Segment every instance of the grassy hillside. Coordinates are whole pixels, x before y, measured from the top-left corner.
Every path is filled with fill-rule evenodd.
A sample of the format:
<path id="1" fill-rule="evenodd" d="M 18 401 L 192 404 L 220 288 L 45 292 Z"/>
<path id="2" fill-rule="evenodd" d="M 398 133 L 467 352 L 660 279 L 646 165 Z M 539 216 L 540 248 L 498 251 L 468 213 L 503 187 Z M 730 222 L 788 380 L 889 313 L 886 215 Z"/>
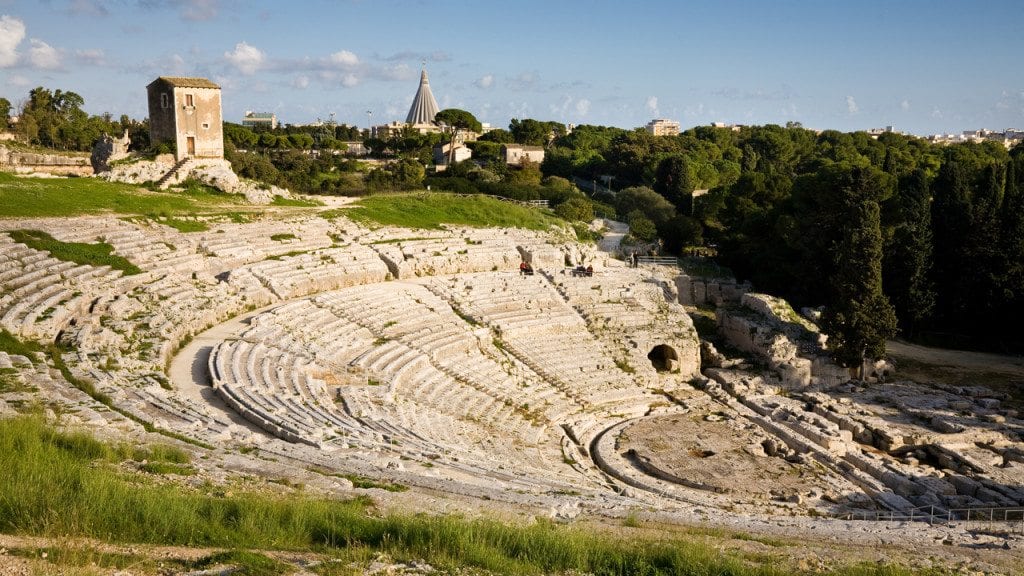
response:
<path id="1" fill-rule="evenodd" d="M 251 492 L 232 495 L 213 486 L 196 491 L 168 481 L 153 481 L 154 475 L 192 473 L 188 455 L 170 446 L 136 447 L 99 442 L 87 434 L 55 431 L 41 417 L 29 415 L 0 421 L 0 519 L 0 532 L 58 538 L 89 537 L 108 542 L 225 547 L 239 549 L 313 551 L 345 562 L 324 565 L 344 567 L 382 552 L 396 559 L 419 559 L 447 569 L 477 568 L 500 574 L 583 573 L 601 574 L 758 575 L 790 574 L 794 571 L 776 565 L 777 558 L 745 558 L 693 541 L 610 538 L 581 529 L 540 522 L 527 526 L 512 526 L 489 520 L 469 520 L 448 516 L 379 515 L 373 512 L 367 499 L 342 501 L 296 495 L 284 497 Z M 843 568 L 839 574 L 905 574 L 904 570 L 873 566 Z M 265 562 L 265 556 L 235 552 L 230 560 L 240 564 Z M 263 573 L 287 573 L 283 566 Z M 54 561 L 61 556 L 59 547 L 53 554 Z"/>
<path id="2" fill-rule="evenodd" d="M 436 229 L 445 224 L 484 227 L 509 227 L 542 230 L 564 222 L 539 210 L 481 195 L 475 196 L 459 196 L 445 193 L 429 192 L 369 196 L 359 201 L 354 208 L 345 210 L 344 215 L 354 220 L 368 223 L 425 229 Z"/>
<path id="3" fill-rule="evenodd" d="M 216 209 L 235 203 L 243 203 L 237 197 L 211 192 L 207 189 L 193 188 L 186 192 L 154 192 L 134 186 L 91 178 L 24 178 L 0 171 L 0 217 L 55 217 L 106 212 L 125 214 L 174 216 Z"/>

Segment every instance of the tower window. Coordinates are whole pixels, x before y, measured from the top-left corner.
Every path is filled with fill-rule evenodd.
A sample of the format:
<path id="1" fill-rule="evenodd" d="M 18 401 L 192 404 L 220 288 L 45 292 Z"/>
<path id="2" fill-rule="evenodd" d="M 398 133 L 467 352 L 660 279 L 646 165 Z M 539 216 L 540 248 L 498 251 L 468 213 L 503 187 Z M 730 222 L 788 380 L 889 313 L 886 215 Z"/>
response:
<path id="1" fill-rule="evenodd" d="M 168 94 L 166 93 L 160 93 L 161 108 L 166 109 L 169 107 L 169 103 Z"/>

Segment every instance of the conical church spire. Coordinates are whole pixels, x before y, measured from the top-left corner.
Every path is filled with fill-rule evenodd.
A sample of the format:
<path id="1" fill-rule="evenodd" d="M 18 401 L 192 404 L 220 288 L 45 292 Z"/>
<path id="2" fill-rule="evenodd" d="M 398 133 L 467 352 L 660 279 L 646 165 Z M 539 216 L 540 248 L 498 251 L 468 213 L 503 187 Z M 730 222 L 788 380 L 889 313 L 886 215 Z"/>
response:
<path id="1" fill-rule="evenodd" d="M 439 112 L 439 108 L 430 88 L 426 71 L 424 67 L 421 73 L 421 77 L 420 84 L 409 111 L 406 121 L 409 124 L 429 124 L 433 122 L 435 115 Z"/>

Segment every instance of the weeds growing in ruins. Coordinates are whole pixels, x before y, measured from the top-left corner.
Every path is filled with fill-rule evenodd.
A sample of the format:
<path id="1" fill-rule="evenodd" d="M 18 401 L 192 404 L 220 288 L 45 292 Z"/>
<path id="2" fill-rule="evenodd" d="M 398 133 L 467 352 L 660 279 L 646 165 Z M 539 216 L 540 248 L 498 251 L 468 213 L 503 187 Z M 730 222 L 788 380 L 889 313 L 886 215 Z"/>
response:
<path id="1" fill-rule="evenodd" d="M 14 241 L 24 244 L 30 248 L 48 253 L 54 258 L 58 260 L 99 267 L 107 266 L 113 269 L 122 271 L 125 275 L 133 275 L 142 272 L 139 268 L 123 257 L 113 254 L 113 247 L 105 242 L 89 243 L 67 242 L 58 241 L 46 232 L 35 230 L 13 230 L 8 233 Z"/>

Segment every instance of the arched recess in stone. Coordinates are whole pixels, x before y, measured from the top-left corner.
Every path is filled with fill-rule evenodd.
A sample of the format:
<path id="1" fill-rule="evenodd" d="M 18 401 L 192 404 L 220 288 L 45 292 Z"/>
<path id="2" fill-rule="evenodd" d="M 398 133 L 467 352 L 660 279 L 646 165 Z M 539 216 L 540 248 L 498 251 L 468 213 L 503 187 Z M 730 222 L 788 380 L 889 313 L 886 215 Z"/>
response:
<path id="1" fill-rule="evenodd" d="M 665 344 L 659 344 L 650 351 L 647 357 L 651 362 L 653 367 L 659 372 L 671 372 L 679 370 L 679 356 L 675 349 Z"/>

